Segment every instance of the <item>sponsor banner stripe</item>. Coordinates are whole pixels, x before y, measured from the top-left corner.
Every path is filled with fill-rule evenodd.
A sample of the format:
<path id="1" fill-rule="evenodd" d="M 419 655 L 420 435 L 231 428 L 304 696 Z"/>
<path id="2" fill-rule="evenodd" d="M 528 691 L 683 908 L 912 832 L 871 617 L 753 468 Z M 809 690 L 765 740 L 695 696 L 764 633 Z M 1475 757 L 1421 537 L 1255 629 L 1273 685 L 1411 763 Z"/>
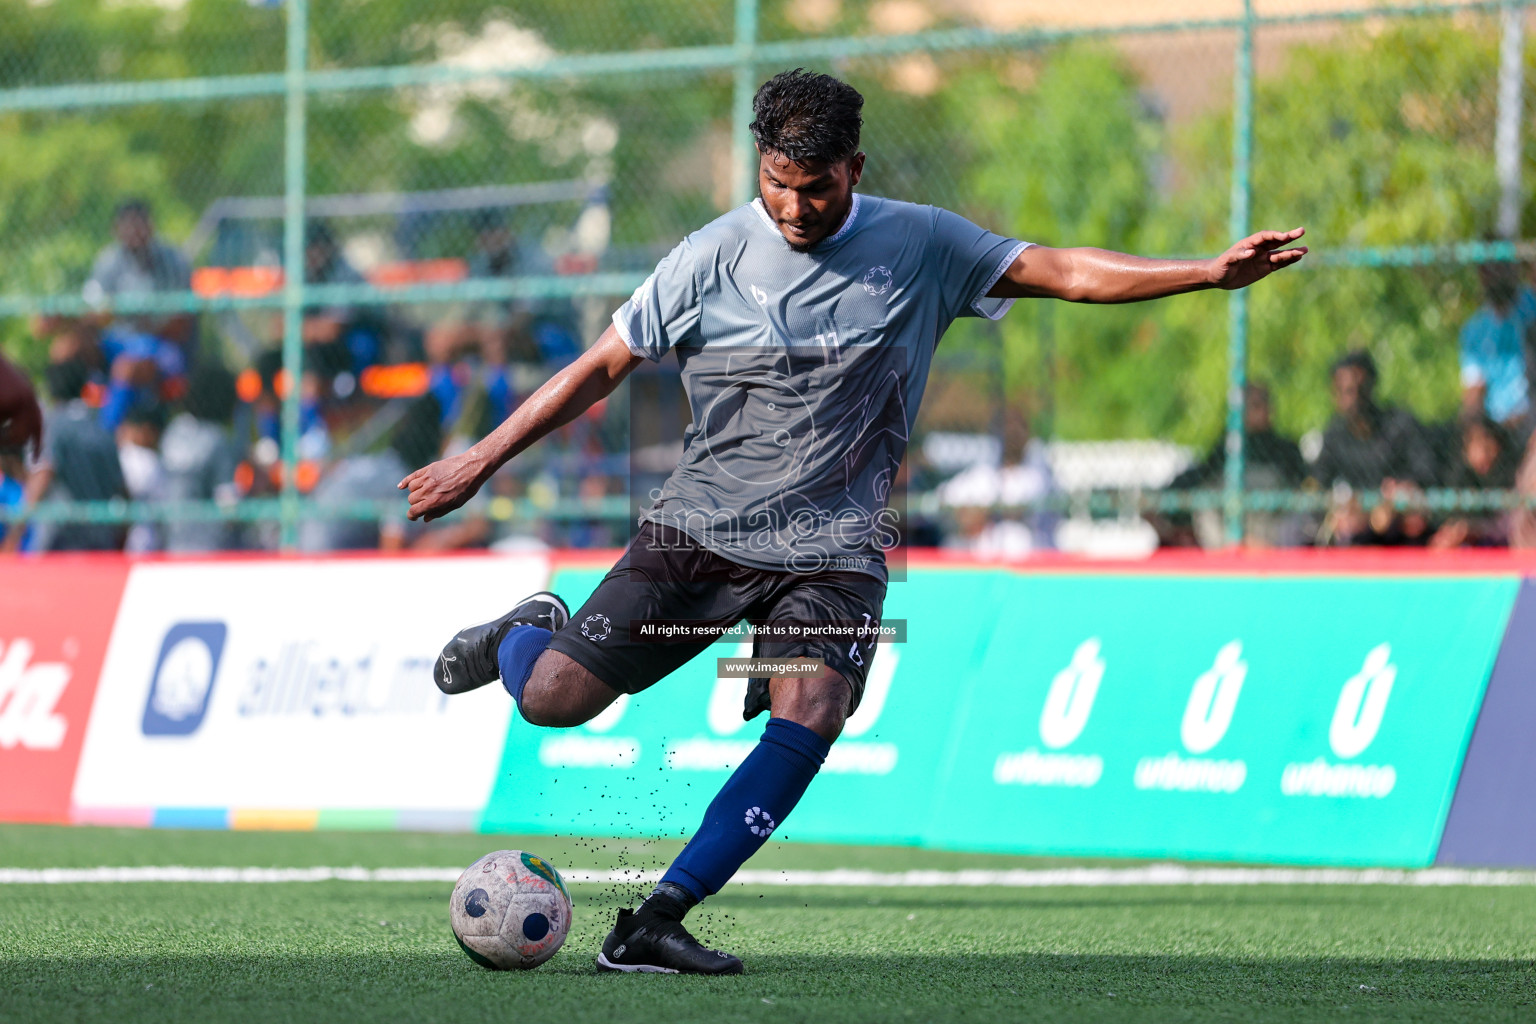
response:
<path id="1" fill-rule="evenodd" d="M 249 809 L 232 809 L 229 813 L 229 828 L 236 830 L 314 830 L 318 824 L 319 810 Z"/>
<path id="2" fill-rule="evenodd" d="M 155 813 L 154 808 L 123 808 L 113 807 L 101 808 L 73 805 L 70 810 L 70 824 L 110 827 L 122 827 L 147 828 L 153 826 Z"/>
<path id="3" fill-rule="evenodd" d="M 1415 870 L 1278 868 L 1198 868 L 1172 864 L 1156 864 L 1137 867 L 881 872 L 860 869 L 740 871 L 731 884 L 760 887 L 783 886 L 822 886 L 908 888 L 967 887 L 1038 888 L 1148 886 L 1350 885 L 1507 887 L 1536 885 L 1536 872 L 1443 868 Z M 463 871 L 455 867 L 364 868 L 360 867 L 316 867 L 298 868 L 141 866 L 80 868 L 0 868 L 0 884 L 157 883 L 303 883 L 332 881 L 453 883 Z M 569 869 L 560 872 L 567 882 L 598 884 L 650 884 L 660 879 L 662 871 Z"/>
<path id="4" fill-rule="evenodd" d="M 158 828 L 187 829 L 225 829 L 229 827 L 230 812 L 224 808 L 158 808 L 153 811 L 152 826 Z"/>
<path id="5" fill-rule="evenodd" d="M 399 812 L 392 810 L 368 809 L 322 809 L 317 812 L 316 828 L 322 829 L 390 831 L 399 828 Z"/>

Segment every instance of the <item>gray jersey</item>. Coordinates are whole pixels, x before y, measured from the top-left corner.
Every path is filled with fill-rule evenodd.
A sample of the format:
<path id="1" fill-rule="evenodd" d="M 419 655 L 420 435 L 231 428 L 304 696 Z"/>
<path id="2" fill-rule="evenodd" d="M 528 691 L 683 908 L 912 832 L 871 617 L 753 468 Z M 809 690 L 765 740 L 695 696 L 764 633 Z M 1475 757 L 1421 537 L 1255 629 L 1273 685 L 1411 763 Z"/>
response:
<path id="1" fill-rule="evenodd" d="M 791 249 L 758 199 L 719 218 L 679 243 L 612 319 L 633 353 L 656 361 L 675 348 L 692 414 L 681 460 L 643 517 L 683 530 L 701 544 L 740 564 L 776 571 L 858 570 L 885 579 L 884 549 L 897 539 L 888 500 L 919 406 L 936 343 L 957 316 L 1001 317 L 1012 302 L 985 296 L 1027 243 L 993 234 L 946 210 L 857 194 L 843 227 L 806 253 Z"/>

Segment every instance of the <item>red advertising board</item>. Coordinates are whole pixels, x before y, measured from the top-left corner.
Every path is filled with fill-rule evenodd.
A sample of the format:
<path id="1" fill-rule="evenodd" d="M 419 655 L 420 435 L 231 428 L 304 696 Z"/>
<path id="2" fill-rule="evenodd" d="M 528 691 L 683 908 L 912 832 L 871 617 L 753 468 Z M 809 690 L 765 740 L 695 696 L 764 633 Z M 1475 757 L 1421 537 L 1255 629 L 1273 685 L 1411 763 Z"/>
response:
<path id="1" fill-rule="evenodd" d="M 104 656 L 128 575 L 128 562 L 117 557 L 63 556 L 41 560 L 0 558 L 0 821 L 67 822 L 74 778 Z"/>

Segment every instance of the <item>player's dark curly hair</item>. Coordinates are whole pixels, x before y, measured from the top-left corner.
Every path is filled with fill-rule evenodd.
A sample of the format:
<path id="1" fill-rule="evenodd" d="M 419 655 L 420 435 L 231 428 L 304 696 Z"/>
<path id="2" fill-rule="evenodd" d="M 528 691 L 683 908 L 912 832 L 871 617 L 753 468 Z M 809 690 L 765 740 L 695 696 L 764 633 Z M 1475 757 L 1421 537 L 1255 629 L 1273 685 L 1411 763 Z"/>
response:
<path id="1" fill-rule="evenodd" d="M 827 75 L 798 68 L 777 74 L 764 83 L 756 93 L 753 103 L 754 120 L 749 127 L 761 151 L 777 153 L 796 162 L 832 163 L 851 158 L 858 150 L 864 98 L 853 86 Z"/>

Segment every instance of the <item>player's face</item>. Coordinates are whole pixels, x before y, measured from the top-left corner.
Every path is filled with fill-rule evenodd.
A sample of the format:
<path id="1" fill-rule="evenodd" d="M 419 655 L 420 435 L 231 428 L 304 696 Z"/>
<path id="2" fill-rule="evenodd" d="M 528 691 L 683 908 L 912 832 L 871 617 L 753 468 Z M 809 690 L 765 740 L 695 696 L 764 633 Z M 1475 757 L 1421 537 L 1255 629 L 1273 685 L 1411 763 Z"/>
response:
<path id="1" fill-rule="evenodd" d="M 775 152 L 760 153 L 759 188 L 765 208 L 791 247 L 801 251 L 808 250 L 835 232 L 842 224 L 851 206 L 854 187 L 860 179 L 865 155 L 859 152 L 849 159 L 830 164 L 801 164 Z"/>

